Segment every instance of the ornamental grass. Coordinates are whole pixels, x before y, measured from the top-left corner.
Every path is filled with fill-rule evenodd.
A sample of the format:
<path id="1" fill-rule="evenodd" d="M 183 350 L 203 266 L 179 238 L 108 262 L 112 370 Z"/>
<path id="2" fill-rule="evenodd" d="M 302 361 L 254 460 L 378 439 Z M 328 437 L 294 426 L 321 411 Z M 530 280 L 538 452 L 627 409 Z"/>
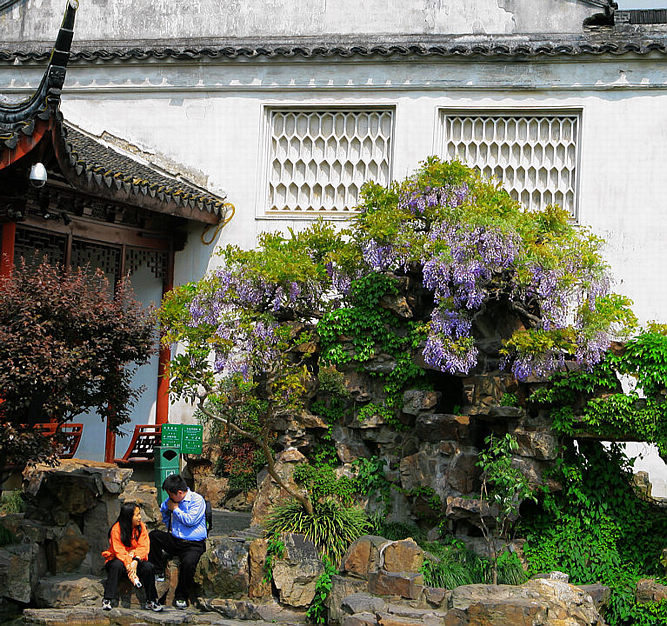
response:
<path id="1" fill-rule="evenodd" d="M 308 514 L 298 501 L 293 500 L 274 506 L 264 523 L 266 530 L 273 535 L 284 533 L 294 533 L 301 534 L 314 543 L 321 555 L 330 559 L 333 564 L 338 565 L 349 545 L 367 532 L 370 526 L 367 516 L 361 508 L 355 507 L 346 507 L 332 499 L 313 502 L 313 515 Z"/>

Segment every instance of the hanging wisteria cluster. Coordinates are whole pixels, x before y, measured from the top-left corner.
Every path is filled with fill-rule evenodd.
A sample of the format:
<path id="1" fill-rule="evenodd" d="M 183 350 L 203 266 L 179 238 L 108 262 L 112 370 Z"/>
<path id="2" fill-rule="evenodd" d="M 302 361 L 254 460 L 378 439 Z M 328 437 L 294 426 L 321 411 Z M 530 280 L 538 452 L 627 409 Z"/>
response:
<path id="1" fill-rule="evenodd" d="M 292 281 L 282 285 L 246 271 L 238 264 L 215 271 L 206 289 L 194 296 L 189 305 L 190 325 L 195 328 L 207 325 L 212 327 L 208 342 L 214 349 L 213 369 L 215 373 L 229 375 L 240 374 L 245 380 L 249 379 L 252 372 L 260 372 L 270 367 L 278 355 L 278 337 L 276 332 L 279 327 L 278 317 L 284 317 L 294 310 L 312 310 L 316 308 L 322 294 L 322 285 L 314 281 L 301 282 Z"/>
<path id="2" fill-rule="evenodd" d="M 189 353 L 200 366 L 205 354 L 215 375 L 240 374 L 247 379 L 281 357 L 281 330 L 286 322 L 297 320 L 312 326 L 328 311 L 354 306 L 355 281 L 372 273 L 418 277 L 432 296 L 432 306 L 425 311 L 423 356 L 427 367 L 454 374 L 468 374 L 477 364 L 479 353 L 475 335 L 477 316 L 483 315 L 490 302 L 508 308 L 520 321 L 513 335 L 505 338 L 501 364 L 519 379 L 547 376 L 573 359 L 587 368 L 600 361 L 609 346 L 617 313 L 599 305 L 609 293 L 610 281 L 599 252 L 600 241 L 570 224 L 563 210 L 552 208 L 528 214 L 504 192 L 459 163 L 445 163 L 431 157 L 414 176 L 389 188 L 370 185 L 364 189 L 360 213 L 346 232 L 318 223 L 287 238 L 277 235 L 266 237 L 257 250 L 245 253 L 231 247 L 224 266 L 199 284 L 187 302 L 187 323 L 176 340 L 198 346 Z"/>
<path id="3" fill-rule="evenodd" d="M 605 265 L 597 254 L 598 240 L 576 231 L 555 209 L 542 222 L 554 221 L 554 232 L 523 228 L 532 218 L 515 204 L 503 206 L 501 216 L 492 205 L 486 214 L 480 210 L 480 189 L 488 191 L 489 185 L 470 174 L 468 182 L 446 183 L 442 185 L 423 184 L 420 174 L 426 179 L 436 178 L 449 166 L 431 158 L 420 173 L 406 181 L 397 197 L 395 208 L 402 221 L 394 241 L 375 236 L 362 241 L 361 256 L 371 271 L 400 271 L 410 260 L 418 260 L 423 273 L 423 285 L 432 291 L 434 302 L 423 352 L 425 363 L 430 367 L 451 373 L 466 374 L 476 365 L 478 356 L 474 335 L 474 320 L 490 300 L 501 301 L 514 310 L 527 328 L 508 341 L 501 363 L 522 381 L 532 376 L 543 377 L 563 367 L 566 359 L 573 359 L 587 368 L 597 363 L 610 344 L 613 327 L 601 321 L 591 325 L 590 318 L 595 317 L 597 300 L 608 294 L 610 284 Z M 364 210 L 376 211 L 374 205 Z M 412 250 L 405 246 L 412 241 Z"/>

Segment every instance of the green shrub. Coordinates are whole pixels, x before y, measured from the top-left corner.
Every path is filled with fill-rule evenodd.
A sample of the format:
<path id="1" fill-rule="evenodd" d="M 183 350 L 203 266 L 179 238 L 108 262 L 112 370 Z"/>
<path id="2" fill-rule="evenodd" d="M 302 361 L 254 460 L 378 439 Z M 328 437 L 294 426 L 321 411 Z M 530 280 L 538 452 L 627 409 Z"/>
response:
<path id="1" fill-rule="evenodd" d="M 25 511 L 26 506 L 21 491 L 16 490 L 14 491 L 9 491 L 3 492 L 0 498 L 0 514 L 20 513 Z"/>
<path id="2" fill-rule="evenodd" d="M 491 583 L 493 576 L 492 565 L 488 558 L 479 556 L 459 541 L 452 538 L 448 543 L 440 542 L 425 543 L 421 545 L 428 553 L 421 570 L 424 577 L 424 585 L 442 587 L 449 589 L 468 584 L 486 584 Z M 498 556 L 498 584 L 520 585 L 527 581 L 527 576 L 516 554 L 505 550 Z"/>
<path id="3" fill-rule="evenodd" d="M 286 532 L 301 534 L 314 543 L 322 555 L 328 557 L 334 565 L 340 562 L 348 546 L 355 540 L 367 532 L 370 524 L 364 511 L 356 507 L 345 506 L 333 499 L 327 499 L 320 502 L 313 502 L 313 515 L 309 515 L 297 501 L 290 501 L 277 505 L 271 510 L 264 523 L 266 529 L 270 534 L 275 535 Z"/>
<path id="4" fill-rule="evenodd" d="M 294 479 L 306 488 L 310 495 L 312 501 L 318 501 L 330 498 L 335 498 L 346 505 L 351 505 L 357 493 L 356 482 L 347 476 L 337 476 L 334 468 L 329 465 L 321 465 L 317 466 L 306 463 L 298 465 L 294 471 Z"/>
<path id="5" fill-rule="evenodd" d="M 613 626 L 665 624 L 659 612 L 667 609 L 637 604 L 633 595 L 637 579 L 649 576 L 658 577 L 664 573 L 659 562 L 661 551 L 667 543 L 667 511 L 638 498 L 632 487 L 631 465 L 617 444 L 606 449 L 598 442 L 579 440 L 578 447 L 568 446 L 564 458 L 558 462 L 555 477 L 563 486 L 562 492 L 543 494 L 540 508 L 524 519 L 522 534 L 527 540 L 523 549 L 532 573 L 557 569 L 568 573 L 573 584 L 603 583 L 611 588 L 611 598 L 604 615 L 606 621 Z"/>
<path id="6" fill-rule="evenodd" d="M 337 572 L 336 568 L 332 565 L 328 558 L 324 557 L 323 562 L 325 569 L 316 582 L 315 595 L 308 609 L 306 614 L 309 621 L 315 624 L 328 624 L 328 610 L 325 604 L 327 598 L 331 590 L 332 582 L 332 578 Z"/>

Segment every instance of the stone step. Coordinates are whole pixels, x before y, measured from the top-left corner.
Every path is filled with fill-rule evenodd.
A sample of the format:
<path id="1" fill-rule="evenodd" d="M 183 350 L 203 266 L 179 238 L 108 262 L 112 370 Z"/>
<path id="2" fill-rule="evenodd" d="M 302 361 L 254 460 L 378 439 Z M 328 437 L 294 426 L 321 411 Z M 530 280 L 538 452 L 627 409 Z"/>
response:
<path id="1" fill-rule="evenodd" d="M 120 624 L 134 624 L 164 626 L 176 626 L 182 624 L 192 624 L 230 626 L 264 626 L 271 623 L 294 624 L 306 624 L 303 620 L 290 620 L 290 616 L 284 616 L 271 619 L 249 620 L 229 619 L 214 612 L 207 612 L 191 609 L 185 611 L 168 608 L 159 613 L 141 609 L 115 608 L 109 611 L 104 611 L 99 607 L 79 607 L 64 609 L 25 609 L 21 624 L 37 626 L 116 626 Z"/>
<path id="2" fill-rule="evenodd" d="M 251 517 L 251 512 L 245 512 L 231 511 L 223 509 L 214 509 L 212 511 L 212 530 L 211 535 L 228 535 L 233 531 L 237 531 L 244 530 L 250 527 Z"/>
<path id="3" fill-rule="evenodd" d="M 265 533 L 264 529 L 260 525 L 256 525 L 245 529 L 231 532 L 228 536 L 246 539 L 250 540 L 263 537 Z"/>

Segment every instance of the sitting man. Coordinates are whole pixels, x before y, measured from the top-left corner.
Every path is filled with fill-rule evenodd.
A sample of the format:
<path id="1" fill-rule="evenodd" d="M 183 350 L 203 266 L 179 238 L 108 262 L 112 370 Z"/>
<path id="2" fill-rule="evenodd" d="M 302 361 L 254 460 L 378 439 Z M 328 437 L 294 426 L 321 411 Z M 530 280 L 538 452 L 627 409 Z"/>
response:
<path id="1" fill-rule="evenodd" d="M 175 606 L 179 609 L 185 609 L 192 592 L 194 575 L 199 559 L 206 549 L 205 542 L 207 534 L 205 515 L 206 505 L 203 497 L 189 489 L 185 481 L 179 474 L 167 476 L 162 486 L 169 496 L 161 505 L 162 519 L 168 531 L 154 530 L 150 532 L 150 550 L 148 560 L 154 565 L 156 572 L 164 572 L 165 566 L 164 554 L 180 557 L 181 563 L 175 595 Z"/>

